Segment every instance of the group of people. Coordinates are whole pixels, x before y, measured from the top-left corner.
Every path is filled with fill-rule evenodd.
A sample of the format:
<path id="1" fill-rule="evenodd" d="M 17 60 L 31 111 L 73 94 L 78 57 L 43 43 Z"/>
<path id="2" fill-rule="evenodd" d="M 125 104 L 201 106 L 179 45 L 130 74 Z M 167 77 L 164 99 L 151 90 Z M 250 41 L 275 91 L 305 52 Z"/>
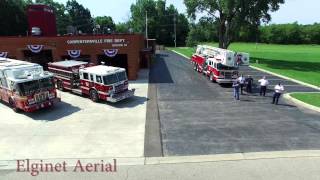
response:
<path id="1" fill-rule="evenodd" d="M 247 93 L 252 93 L 253 79 L 250 75 L 246 76 L 248 77 L 246 78 L 242 75 L 236 79 L 233 83 L 234 93 L 233 92 L 234 97 L 236 100 L 240 100 L 240 94 L 243 95 L 244 86 L 246 89 Z M 279 99 L 281 95 L 284 91 L 284 87 L 280 82 L 274 87 L 274 91 L 272 104 L 276 104 L 277 105 L 279 101 Z M 265 76 L 262 79 L 258 80 L 258 81 L 260 85 L 260 96 L 266 96 L 267 86 L 269 85 L 269 81 L 267 80 Z"/>

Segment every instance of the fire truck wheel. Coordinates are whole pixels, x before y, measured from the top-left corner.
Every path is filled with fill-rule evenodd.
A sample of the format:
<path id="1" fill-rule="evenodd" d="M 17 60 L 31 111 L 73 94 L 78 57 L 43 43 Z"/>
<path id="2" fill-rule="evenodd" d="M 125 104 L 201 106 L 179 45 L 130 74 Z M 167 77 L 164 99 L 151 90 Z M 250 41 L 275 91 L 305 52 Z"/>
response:
<path id="1" fill-rule="evenodd" d="M 98 102 L 99 100 L 98 92 L 95 90 L 90 90 L 90 97 L 93 102 Z"/>
<path id="2" fill-rule="evenodd" d="M 60 91 L 64 91 L 63 84 L 63 82 L 61 81 L 57 81 L 57 87 Z"/>
<path id="3" fill-rule="evenodd" d="M 196 72 L 197 71 L 197 67 L 195 63 L 193 64 L 193 68 Z"/>
<path id="4" fill-rule="evenodd" d="M 17 109 L 15 101 L 10 98 L 9 101 L 10 106 L 14 112 L 18 112 L 18 107 Z"/>

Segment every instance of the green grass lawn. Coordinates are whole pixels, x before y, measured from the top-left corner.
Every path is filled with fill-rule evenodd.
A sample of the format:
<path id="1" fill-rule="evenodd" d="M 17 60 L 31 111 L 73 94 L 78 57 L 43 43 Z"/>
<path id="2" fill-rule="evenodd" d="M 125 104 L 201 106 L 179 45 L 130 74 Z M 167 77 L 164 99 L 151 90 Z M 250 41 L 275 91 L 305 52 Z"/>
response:
<path id="1" fill-rule="evenodd" d="M 320 107 L 320 93 L 295 93 L 291 94 L 291 96 L 297 99 L 307 103 L 315 106 Z"/>
<path id="2" fill-rule="evenodd" d="M 168 48 L 166 49 L 174 50 L 189 57 L 191 57 L 194 52 L 195 54 L 195 48 L 183 47 L 179 47 L 181 48 Z"/>
<path id="3" fill-rule="evenodd" d="M 271 71 L 279 74 L 299 80 L 320 87 L 320 45 L 282 45 L 266 44 L 244 43 L 234 43 L 228 48 L 234 51 L 245 52 L 250 53 L 251 59 L 251 65 Z M 177 51 L 187 56 L 191 56 L 195 52 L 195 48 L 188 48 L 182 47 L 184 48 L 168 48 Z M 216 46 L 218 45 L 215 43 L 205 43 Z"/>

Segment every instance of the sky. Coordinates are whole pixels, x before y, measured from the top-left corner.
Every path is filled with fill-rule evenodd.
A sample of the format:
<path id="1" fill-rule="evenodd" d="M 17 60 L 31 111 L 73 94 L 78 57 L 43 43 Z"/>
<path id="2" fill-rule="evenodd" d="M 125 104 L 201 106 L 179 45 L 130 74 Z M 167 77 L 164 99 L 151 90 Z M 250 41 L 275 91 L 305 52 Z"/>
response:
<path id="1" fill-rule="evenodd" d="M 296 21 L 301 24 L 312 24 L 316 22 L 320 22 L 320 12 L 319 14 L 320 0 L 286 0 L 286 3 L 276 12 L 272 13 L 272 19 L 271 23 L 291 23 Z M 124 22 L 128 20 L 130 16 L 130 5 L 137 0 L 76 0 L 81 4 L 90 9 L 93 16 L 101 16 L 106 15 L 112 17 L 116 23 L 120 22 Z M 183 0 L 167 0 L 167 5 L 174 4 L 177 9 L 182 13 L 186 13 L 186 9 L 183 3 Z M 54 0 L 65 4 L 67 0 Z"/>

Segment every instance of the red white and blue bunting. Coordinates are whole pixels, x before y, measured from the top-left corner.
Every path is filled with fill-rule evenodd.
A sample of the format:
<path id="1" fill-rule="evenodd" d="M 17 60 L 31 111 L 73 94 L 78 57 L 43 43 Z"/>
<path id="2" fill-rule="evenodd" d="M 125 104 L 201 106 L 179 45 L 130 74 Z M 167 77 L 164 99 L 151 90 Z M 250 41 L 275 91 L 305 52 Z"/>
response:
<path id="1" fill-rule="evenodd" d="M 118 49 L 105 49 L 103 50 L 105 55 L 109 57 L 115 57 L 117 55 L 118 51 Z"/>
<path id="2" fill-rule="evenodd" d="M 6 58 L 8 54 L 8 52 L 0 52 L 0 57 L 2 58 Z"/>
<path id="3" fill-rule="evenodd" d="M 80 57 L 81 53 L 81 50 L 67 50 L 68 54 L 71 58 L 76 58 Z"/>
<path id="4" fill-rule="evenodd" d="M 27 45 L 28 49 L 34 53 L 40 53 L 42 50 L 44 46 L 45 45 Z"/>

